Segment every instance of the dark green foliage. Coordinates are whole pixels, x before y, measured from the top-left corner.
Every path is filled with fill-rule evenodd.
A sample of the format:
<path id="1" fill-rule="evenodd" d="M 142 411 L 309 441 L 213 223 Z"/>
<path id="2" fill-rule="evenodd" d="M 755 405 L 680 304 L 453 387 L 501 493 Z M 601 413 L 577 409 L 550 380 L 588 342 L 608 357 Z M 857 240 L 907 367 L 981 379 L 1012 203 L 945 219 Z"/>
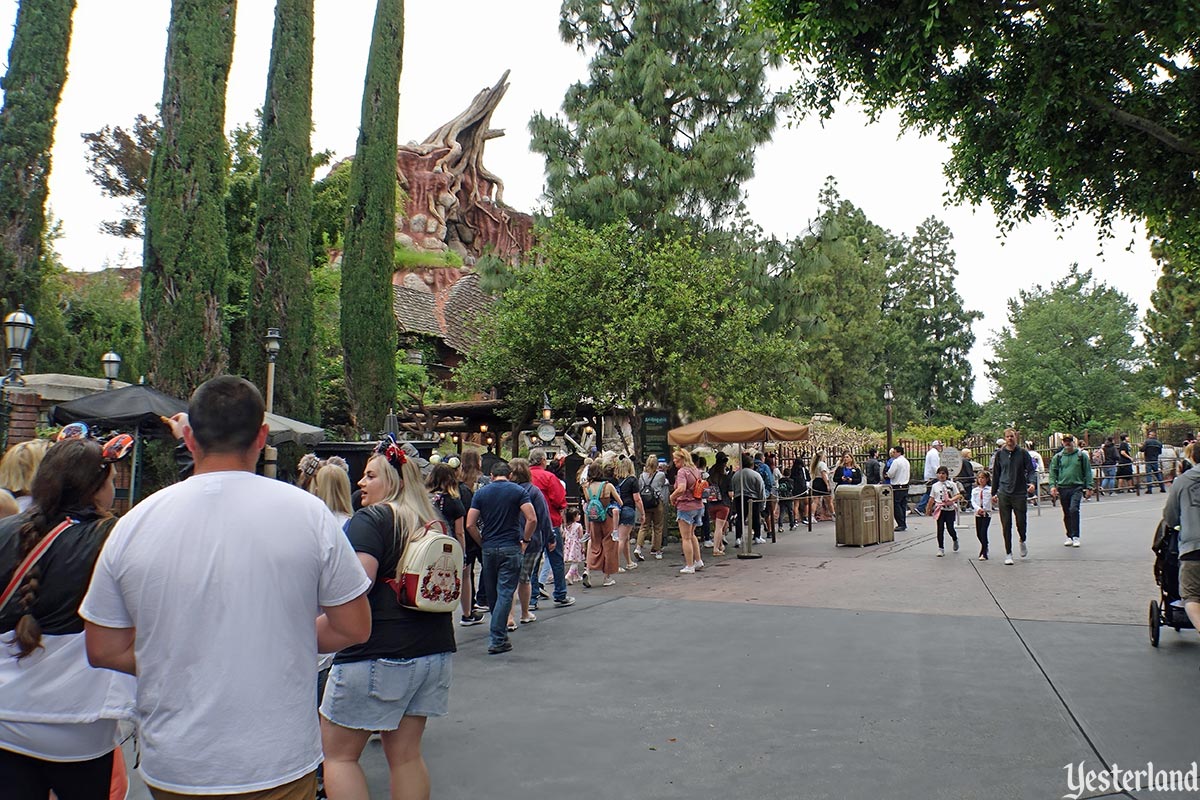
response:
<path id="1" fill-rule="evenodd" d="M 316 357 L 315 371 L 312 378 L 316 385 L 319 411 L 322 427 L 340 431 L 344 437 L 354 437 L 358 432 L 353 427 L 346 385 L 340 336 L 340 286 L 341 272 L 337 267 L 326 265 L 313 270 L 314 321 L 313 340 Z"/>
<path id="2" fill-rule="evenodd" d="M 350 184 L 341 283 L 341 332 L 346 376 L 355 425 L 361 430 L 378 430 L 395 399 L 394 357 L 397 339 L 396 324 L 393 314 L 391 281 L 393 273 L 397 180 L 398 90 L 402 59 L 404 5 L 402 0 L 377 0 L 376 10 L 364 89 L 359 133 Z"/>
<path id="3" fill-rule="evenodd" d="M 781 334 L 764 334 L 754 329 L 768 309 L 748 302 L 737 288 L 737 271 L 728 260 L 687 238 L 663 239 L 648 233 L 631 233 L 627 223 L 616 223 L 594 232 L 564 217 L 556 217 L 538 235 L 539 243 L 529 262 L 516 268 L 516 286 L 502 294 L 492 311 L 478 322 L 482 332 L 458 378 L 462 386 L 478 390 L 499 386 L 518 420 L 541 406 L 544 391 L 555 408 L 572 408 L 585 401 L 602 408 L 670 407 L 686 414 L 706 414 L 739 406 L 770 412 L 792 395 L 800 349 Z M 654 304 L 635 300 L 645 297 L 661 298 Z"/>
<path id="4" fill-rule="evenodd" d="M 968 355 L 976 339 L 971 327 L 984 316 L 978 311 L 967 311 L 955 286 L 958 273 L 951 244 L 954 236 L 946 225 L 931 216 L 921 224 L 912 239 L 906 242 L 906 257 L 891 270 L 884 311 L 891 379 L 897 396 L 897 410 L 911 408 L 915 415 L 910 418 L 929 424 L 968 424 L 977 414 L 972 397 L 974 378 Z"/>
<path id="5" fill-rule="evenodd" d="M 66 76 L 67 56 L 71 35 L 74 0 L 21 0 L 8 59 L 8 71 L 0 82 L 4 92 L 4 104 L 0 112 L 0 319 L 21 303 L 37 318 L 40 311 L 41 244 L 45 225 L 45 205 L 57 108 Z"/>
<path id="6" fill-rule="evenodd" d="M 959 200 L 988 201 L 1009 223 L 1044 213 L 1069 220 L 1078 212 L 1095 213 L 1104 225 L 1122 214 L 1144 219 L 1153 234 L 1181 245 L 1200 240 L 1200 44 L 1196 26 L 1200 13 L 1195 0 L 1159 0 L 1153 4 L 1088 0 L 1071 3 L 930 2 L 923 0 L 871 3 L 843 0 L 798 3 L 791 0 L 752 0 L 756 13 L 776 35 L 779 48 L 802 72 L 797 91 L 802 106 L 827 117 L 844 98 L 861 103 L 872 116 L 896 106 L 906 126 L 949 140 L 953 154 L 945 168 Z"/>
<path id="7" fill-rule="evenodd" d="M 531 121 L 532 149 L 546 157 L 547 196 L 555 212 L 595 226 L 626 220 L 637 230 L 708 230 L 729 220 L 742 203 L 742 184 L 753 175 L 754 148 L 770 139 L 781 99 L 767 92 L 766 69 L 779 62 L 766 52 L 768 37 L 745 23 L 742 0 L 641 0 L 635 3 L 598 0 L 565 0 L 560 31 L 564 41 L 592 54 L 587 81 L 571 86 L 562 105 L 565 118 L 536 115 Z"/>
<path id="8" fill-rule="evenodd" d="M 348 159 L 335 165 L 325 177 L 315 183 L 312 194 L 311 236 L 312 262 L 316 267 L 328 263 L 328 249 L 342 247 L 344 243 L 344 230 L 347 214 L 347 200 L 353 163 Z"/>
<path id="9" fill-rule="evenodd" d="M 173 0 L 168 40 L 163 98 L 161 138 L 153 156 L 148 185 L 142 295 L 142 305 L 151 380 L 161 390 L 185 397 L 200 383 L 225 369 L 226 355 L 220 308 L 225 297 L 228 263 L 224 202 L 228 159 L 223 129 L 227 77 L 232 55 L 236 0 Z"/>
<path id="10" fill-rule="evenodd" d="M 280 413 L 304 420 L 316 420 L 316 389 L 314 385 L 313 306 L 311 270 L 312 158 L 310 136 L 312 117 L 313 0 L 277 0 L 272 55 L 262 119 L 261 181 L 258 200 L 248 337 L 264 335 L 269 327 L 279 327 L 283 338 L 275 373 L 275 407 Z M 265 385 L 266 359 L 261 357 L 251 360 L 253 379 Z"/>
<path id="11" fill-rule="evenodd" d="M 225 295 L 221 304 L 221 317 L 225 340 L 228 344 L 228 371 L 255 380 L 258 386 L 264 387 L 262 363 L 265 359 L 262 345 L 264 330 L 260 332 L 252 328 L 250 316 L 255 300 L 252 296 L 253 264 L 255 245 L 255 225 L 260 187 L 261 124 L 244 123 L 234 128 L 228 138 L 231 157 L 224 203 L 224 208 L 228 261 Z"/>
<path id="12" fill-rule="evenodd" d="M 129 130 L 118 126 L 106 126 L 98 131 L 81 134 L 89 153 L 87 171 L 104 196 L 126 201 L 122 209 L 125 216 L 118 220 L 102 222 L 100 228 L 103 232 L 122 238 L 141 239 L 144 234 L 145 194 L 152 154 L 160 132 L 160 123 L 157 116 L 152 119 L 139 113 Z"/>
<path id="13" fill-rule="evenodd" d="M 1148 355 L 1160 386 L 1165 389 L 1171 402 L 1177 406 L 1181 405 L 1194 411 L 1200 411 L 1200 386 L 1197 382 L 1200 371 L 1200 275 L 1178 268 L 1169 251 L 1159 251 L 1162 271 L 1155 290 L 1151 296 L 1151 308 L 1146 311 L 1144 330 Z"/>
<path id="14" fill-rule="evenodd" d="M 995 359 L 986 361 L 989 377 L 997 387 L 995 416 L 1024 430 L 1049 431 L 1109 430 L 1133 411 L 1137 403 L 1131 387 L 1141 355 L 1130 334 L 1137 326 L 1136 306 L 1123 294 L 1103 283 L 1094 282 L 1091 272 L 1073 265 L 1066 276 L 1045 289 L 1041 285 L 1022 291 L 1008 303 L 1008 325 L 993 341 Z"/>

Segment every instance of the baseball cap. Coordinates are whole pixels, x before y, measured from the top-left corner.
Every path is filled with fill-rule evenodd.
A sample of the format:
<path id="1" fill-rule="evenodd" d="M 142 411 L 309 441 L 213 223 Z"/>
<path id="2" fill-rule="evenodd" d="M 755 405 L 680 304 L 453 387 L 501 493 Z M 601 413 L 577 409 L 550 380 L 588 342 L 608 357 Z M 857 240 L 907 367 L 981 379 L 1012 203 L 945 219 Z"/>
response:
<path id="1" fill-rule="evenodd" d="M 932 447 L 942 446 L 942 442 L 939 440 L 934 440 L 931 444 Z"/>

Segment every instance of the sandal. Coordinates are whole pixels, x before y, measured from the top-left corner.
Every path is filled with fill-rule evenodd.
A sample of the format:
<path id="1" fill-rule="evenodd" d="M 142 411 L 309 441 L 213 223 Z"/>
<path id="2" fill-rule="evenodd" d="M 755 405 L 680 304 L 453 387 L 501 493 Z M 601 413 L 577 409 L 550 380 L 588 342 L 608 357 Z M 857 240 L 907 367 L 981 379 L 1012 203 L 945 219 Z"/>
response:
<path id="1" fill-rule="evenodd" d="M 507 624 L 507 630 L 511 632 L 518 630 L 518 625 L 512 621 Z"/>

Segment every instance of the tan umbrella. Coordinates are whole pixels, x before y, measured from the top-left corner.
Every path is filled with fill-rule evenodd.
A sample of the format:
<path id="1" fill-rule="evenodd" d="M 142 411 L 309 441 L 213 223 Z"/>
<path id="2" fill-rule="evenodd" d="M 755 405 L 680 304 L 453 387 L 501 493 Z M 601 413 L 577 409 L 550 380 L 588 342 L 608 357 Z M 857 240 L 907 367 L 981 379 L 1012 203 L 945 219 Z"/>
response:
<path id="1" fill-rule="evenodd" d="M 706 443 L 739 443 L 777 441 L 799 441 L 809 439 L 809 426 L 744 410 L 738 409 L 668 431 L 668 441 L 676 446 Z"/>

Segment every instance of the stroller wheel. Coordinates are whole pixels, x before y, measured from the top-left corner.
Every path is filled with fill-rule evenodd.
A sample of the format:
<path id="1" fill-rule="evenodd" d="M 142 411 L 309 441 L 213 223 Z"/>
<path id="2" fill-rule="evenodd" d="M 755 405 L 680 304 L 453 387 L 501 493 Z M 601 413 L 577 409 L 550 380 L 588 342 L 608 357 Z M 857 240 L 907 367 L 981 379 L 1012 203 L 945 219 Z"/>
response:
<path id="1" fill-rule="evenodd" d="M 1150 642 L 1153 647 L 1158 647 L 1160 638 L 1161 619 L 1159 603 L 1153 600 L 1150 602 L 1149 613 Z"/>

